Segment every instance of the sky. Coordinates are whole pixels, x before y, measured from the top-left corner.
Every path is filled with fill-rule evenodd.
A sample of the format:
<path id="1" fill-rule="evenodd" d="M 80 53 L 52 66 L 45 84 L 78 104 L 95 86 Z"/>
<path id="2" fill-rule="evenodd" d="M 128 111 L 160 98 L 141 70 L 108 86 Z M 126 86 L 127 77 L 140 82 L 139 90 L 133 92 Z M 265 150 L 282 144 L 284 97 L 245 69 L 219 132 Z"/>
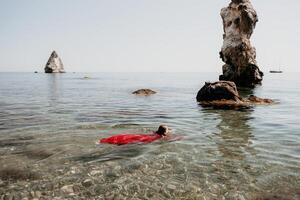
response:
<path id="1" fill-rule="evenodd" d="M 0 71 L 42 71 L 52 50 L 56 50 L 64 63 L 66 71 L 87 72 L 220 72 L 223 64 L 219 57 L 219 52 L 222 45 L 222 38 L 223 30 L 220 9 L 228 5 L 229 0 L 212 0 L 208 1 L 200 0 L 0 0 Z M 300 44 L 300 0 L 252 0 L 253 5 L 257 11 L 259 20 L 251 40 L 257 51 L 257 61 L 262 71 L 280 68 L 285 71 L 299 72 L 298 59 Z"/>

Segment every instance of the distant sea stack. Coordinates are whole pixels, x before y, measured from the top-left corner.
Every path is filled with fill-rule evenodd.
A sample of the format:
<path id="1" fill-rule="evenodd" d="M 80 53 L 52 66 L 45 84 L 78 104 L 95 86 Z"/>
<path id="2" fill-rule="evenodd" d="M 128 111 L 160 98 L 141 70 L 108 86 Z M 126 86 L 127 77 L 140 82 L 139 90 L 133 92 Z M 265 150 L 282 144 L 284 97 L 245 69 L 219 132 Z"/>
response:
<path id="1" fill-rule="evenodd" d="M 221 59 L 226 63 L 223 66 L 223 73 L 218 79 L 228 81 L 233 81 L 238 86 L 252 87 L 256 85 L 256 84 L 260 84 L 263 78 L 263 74 L 260 70 L 257 64 L 256 59 L 256 49 L 251 46 L 250 39 L 251 36 L 258 20 L 257 14 L 252 5 L 250 0 L 232 0 L 228 7 L 221 9 L 221 15 L 223 22 L 224 35 L 223 36 L 223 45 L 220 54 Z"/>
<path id="2" fill-rule="evenodd" d="M 64 67 L 60 57 L 58 55 L 55 51 L 53 51 L 50 56 L 47 63 L 46 64 L 45 69 L 45 73 L 65 73 Z"/>

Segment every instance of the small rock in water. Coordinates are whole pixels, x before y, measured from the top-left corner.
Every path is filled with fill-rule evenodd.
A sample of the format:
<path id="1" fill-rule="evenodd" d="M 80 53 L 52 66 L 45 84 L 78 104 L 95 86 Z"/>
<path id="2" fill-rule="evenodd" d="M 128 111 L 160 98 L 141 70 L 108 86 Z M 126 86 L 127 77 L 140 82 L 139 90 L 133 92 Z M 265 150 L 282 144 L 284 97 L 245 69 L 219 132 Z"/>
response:
<path id="1" fill-rule="evenodd" d="M 248 99 L 250 102 L 258 104 L 269 104 L 274 103 L 274 101 L 270 99 L 259 98 L 259 97 L 252 95 L 250 95 L 250 97 Z"/>
<path id="2" fill-rule="evenodd" d="M 36 192 L 32 191 L 30 193 L 30 197 L 33 199 L 40 199 L 42 195 L 43 194 L 39 191 L 34 191 Z"/>
<path id="3" fill-rule="evenodd" d="M 42 193 L 40 191 L 36 191 L 35 194 L 38 199 L 42 196 Z"/>
<path id="4" fill-rule="evenodd" d="M 97 174 L 100 174 L 102 172 L 98 170 L 94 170 L 89 173 L 92 177 L 93 176 Z"/>
<path id="5" fill-rule="evenodd" d="M 0 178 L 0 187 L 3 186 L 4 186 L 4 180 L 3 182 Z"/>
<path id="6" fill-rule="evenodd" d="M 71 169 L 70 172 L 72 174 L 80 173 L 79 172 L 80 170 L 76 167 L 72 166 L 74 167 L 69 168 Z"/>
<path id="7" fill-rule="evenodd" d="M 265 99 L 257 97 L 252 95 L 248 98 L 244 98 L 240 97 L 239 92 L 238 94 L 237 88 L 234 82 L 226 81 L 219 81 L 212 83 L 206 82 L 205 84 L 199 91 L 196 98 L 199 103 L 203 106 L 210 106 L 216 108 L 222 108 L 220 109 L 228 108 L 232 109 L 233 108 L 247 108 L 254 105 L 266 105 L 274 103 L 274 101 L 270 99 Z"/>
<path id="8" fill-rule="evenodd" d="M 205 84 L 199 91 L 196 98 L 198 99 L 196 100 L 200 102 L 203 101 L 224 100 L 232 100 L 238 102 L 242 99 L 241 98 L 238 93 L 237 88 L 234 82 L 226 81 L 218 81 L 213 83 L 207 82 Z"/>
<path id="9" fill-rule="evenodd" d="M 14 199 L 14 195 L 11 193 L 7 193 L 9 194 L 6 194 L 3 196 L 2 197 L 3 200 L 13 200 Z"/>
<path id="10" fill-rule="evenodd" d="M 73 186 L 74 185 L 66 185 L 62 187 L 61 190 L 62 192 L 69 193 L 74 193 Z"/>
<path id="11" fill-rule="evenodd" d="M 166 186 L 168 187 L 167 188 L 171 190 L 176 190 L 176 186 L 171 184 L 170 184 Z"/>
<path id="12" fill-rule="evenodd" d="M 150 89 L 140 89 L 135 91 L 131 94 L 133 94 L 145 96 L 147 96 L 152 95 L 157 93 L 157 92 Z"/>
<path id="13" fill-rule="evenodd" d="M 84 187 L 89 187 L 93 185 L 93 181 L 91 179 L 87 179 L 83 181 L 82 184 Z"/>

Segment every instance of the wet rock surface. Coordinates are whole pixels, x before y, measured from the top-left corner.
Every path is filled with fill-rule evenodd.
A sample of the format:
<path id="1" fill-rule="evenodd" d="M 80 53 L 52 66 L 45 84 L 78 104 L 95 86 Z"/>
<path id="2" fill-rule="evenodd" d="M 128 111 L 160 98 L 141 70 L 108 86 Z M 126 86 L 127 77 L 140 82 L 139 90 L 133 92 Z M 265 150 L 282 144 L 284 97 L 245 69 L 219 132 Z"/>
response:
<path id="1" fill-rule="evenodd" d="M 254 105 L 267 105 L 275 103 L 273 100 L 269 99 L 262 98 L 251 95 L 247 98 L 242 98 L 239 94 L 236 86 L 234 82 L 226 81 L 219 81 L 217 82 L 212 83 L 206 82 L 205 84 L 199 91 L 196 98 L 199 103 L 203 106 L 205 106 L 217 108 L 233 108 L 250 107 Z"/>
<path id="2" fill-rule="evenodd" d="M 249 102 L 255 104 L 271 104 L 275 103 L 275 101 L 271 99 L 263 98 L 258 97 L 253 95 L 250 95 L 249 98 L 245 99 L 244 100 L 244 101 Z"/>
<path id="3" fill-rule="evenodd" d="M 61 59 L 55 51 L 53 51 L 50 56 L 48 60 L 44 69 L 45 71 L 45 73 L 63 73 L 65 72 L 64 67 L 64 66 Z"/>
<path id="4" fill-rule="evenodd" d="M 257 14 L 252 5 L 250 0 L 232 0 L 228 7 L 223 8 L 221 11 L 221 15 L 223 22 L 224 35 L 223 36 L 223 45 L 220 53 L 220 57 L 225 63 L 222 70 L 223 74 L 218 78 L 221 80 L 234 81 L 236 85 L 241 86 L 252 87 L 257 84 L 260 84 L 263 78 L 263 74 L 260 70 L 257 64 L 256 57 L 256 49 L 251 45 L 250 38 L 252 34 L 258 20 Z"/>
<path id="5" fill-rule="evenodd" d="M 157 93 L 157 92 L 150 89 L 141 89 L 137 90 L 131 93 L 133 94 L 143 96 L 149 96 Z"/>
<path id="6" fill-rule="evenodd" d="M 234 82 L 226 81 L 219 81 L 214 83 L 206 82 L 205 84 L 200 90 L 197 95 L 197 101 L 201 102 L 202 101 L 224 100 L 231 100 L 235 102 L 239 102 L 241 99 L 239 96 L 237 89 L 237 88 Z"/>

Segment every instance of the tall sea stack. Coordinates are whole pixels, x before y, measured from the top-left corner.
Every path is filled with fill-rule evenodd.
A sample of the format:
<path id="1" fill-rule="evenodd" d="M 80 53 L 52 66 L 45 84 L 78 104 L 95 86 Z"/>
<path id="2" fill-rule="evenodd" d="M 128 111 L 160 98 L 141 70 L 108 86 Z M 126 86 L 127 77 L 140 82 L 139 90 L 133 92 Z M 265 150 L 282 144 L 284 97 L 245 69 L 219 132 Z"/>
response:
<path id="1" fill-rule="evenodd" d="M 47 63 L 46 64 L 45 69 L 44 67 L 45 73 L 63 73 L 65 72 L 63 64 L 60 58 L 56 52 L 54 51 L 53 51 L 50 56 Z"/>
<path id="2" fill-rule="evenodd" d="M 221 9 L 221 15 L 223 22 L 224 35 L 223 36 L 223 45 L 220 54 L 221 59 L 226 63 L 223 66 L 223 74 L 218 78 L 221 80 L 231 81 L 235 82 L 237 86 L 252 87 L 257 84 L 260 84 L 263 78 L 263 73 L 260 71 L 256 61 L 256 49 L 251 46 L 250 39 L 257 22 L 258 22 L 257 14 L 252 5 L 250 0 L 232 0 L 228 7 Z"/>

